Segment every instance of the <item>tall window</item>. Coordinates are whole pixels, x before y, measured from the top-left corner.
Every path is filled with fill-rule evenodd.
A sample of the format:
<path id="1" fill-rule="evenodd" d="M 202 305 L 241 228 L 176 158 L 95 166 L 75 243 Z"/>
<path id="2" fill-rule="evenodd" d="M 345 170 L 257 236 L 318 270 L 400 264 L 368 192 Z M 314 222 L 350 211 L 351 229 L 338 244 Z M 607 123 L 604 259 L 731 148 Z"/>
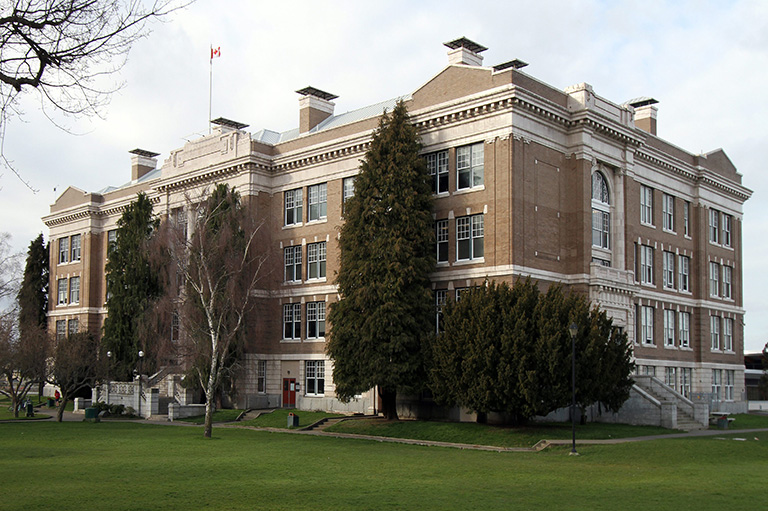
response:
<path id="1" fill-rule="evenodd" d="M 115 249 L 117 242 L 117 231 L 118 230 L 114 229 L 107 232 L 107 256 Z"/>
<path id="2" fill-rule="evenodd" d="M 447 290 L 436 290 L 435 293 L 436 322 L 436 333 L 439 333 L 443 330 L 442 325 L 442 320 L 443 308 L 446 302 L 447 296 Z"/>
<path id="3" fill-rule="evenodd" d="M 722 370 L 718 369 L 712 369 L 712 380 L 711 387 L 713 400 L 718 401 L 722 400 L 721 399 Z"/>
<path id="4" fill-rule="evenodd" d="M 67 263 L 69 259 L 68 260 L 69 254 L 69 238 L 66 237 L 59 239 L 59 254 L 58 263 L 60 264 Z"/>
<path id="5" fill-rule="evenodd" d="M 303 213 L 303 192 L 301 188 L 290 190 L 284 192 L 285 216 L 285 226 L 294 225 L 302 223 Z"/>
<path id="6" fill-rule="evenodd" d="M 354 187 L 355 179 L 354 175 L 353 177 L 345 178 L 343 180 L 343 195 L 342 199 L 344 203 L 350 198 L 354 196 L 355 191 Z"/>
<path id="7" fill-rule="evenodd" d="M 690 292 L 690 257 L 681 255 L 679 258 L 679 290 L 681 291 Z"/>
<path id="8" fill-rule="evenodd" d="M 305 366 L 306 382 L 305 384 L 306 394 L 311 395 L 324 395 L 324 374 L 325 372 L 324 361 L 320 360 L 321 361 L 306 361 Z"/>
<path id="9" fill-rule="evenodd" d="M 315 185 L 308 187 L 309 205 L 309 214 L 308 221 L 325 219 L 327 215 L 327 186 L 326 182 L 321 184 Z"/>
<path id="10" fill-rule="evenodd" d="M 724 246 L 731 247 L 732 245 L 732 238 L 731 234 L 732 222 L 732 217 L 727 214 L 721 214 L 722 232 L 722 243 Z"/>
<path id="11" fill-rule="evenodd" d="M 429 173 L 432 178 L 433 192 L 436 194 L 443 193 L 447 193 L 449 190 L 448 150 L 444 150 L 426 155 L 426 162 Z"/>
<path id="12" fill-rule="evenodd" d="M 71 256 L 70 261 L 81 261 L 81 236 L 82 235 L 78 234 L 71 237 Z"/>
<path id="13" fill-rule="evenodd" d="M 733 328 L 734 322 L 732 318 L 723 318 L 723 351 L 733 351 Z"/>
<path id="14" fill-rule="evenodd" d="M 663 210 L 663 229 L 670 231 L 675 231 L 674 220 L 674 196 L 664 193 L 663 196 L 662 208 Z"/>
<path id="15" fill-rule="evenodd" d="M 302 270 L 302 247 L 298 245 L 284 248 L 284 268 L 285 266 L 284 279 L 287 282 L 295 282 L 301 280 Z"/>
<path id="16" fill-rule="evenodd" d="M 307 338 L 323 338 L 325 335 L 325 302 L 310 302 L 306 304 L 307 318 Z"/>
<path id="17" fill-rule="evenodd" d="M 680 312 L 678 316 L 679 326 L 680 347 L 686 348 L 690 347 L 690 313 L 686 312 Z"/>
<path id="18" fill-rule="evenodd" d="M 666 288 L 675 288 L 675 253 L 665 251 L 663 254 L 663 286 Z"/>
<path id="19" fill-rule="evenodd" d="M 65 278 L 61 278 L 57 280 L 57 304 L 61 305 L 67 303 L 68 291 L 68 280 Z"/>
<path id="20" fill-rule="evenodd" d="M 449 241 L 448 224 L 447 218 L 442 220 L 438 220 L 435 224 L 436 232 L 436 255 L 438 263 L 448 262 Z"/>
<path id="21" fill-rule="evenodd" d="M 675 390 L 677 386 L 677 371 L 675 367 L 665 367 L 665 384 Z"/>
<path id="22" fill-rule="evenodd" d="M 683 205 L 684 230 L 684 236 L 690 236 L 690 202 L 685 201 Z"/>
<path id="23" fill-rule="evenodd" d="M 56 320 L 56 340 L 61 340 L 66 338 L 67 332 L 67 324 L 66 320 Z"/>
<path id="24" fill-rule="evenodd" d="M 460 217 L 456 219 L 457 240 L 457 260 L 467 260 L 478 259 L 484 257 L 484 219 L 482 214 L 464 217 Z"/>
<path id="25" fill-rule="evenodd" d="M 80 277 L 71 277 L 69 285 L 70 289 L 69 290 L 69 304 L 76 304 L 80 302 Z"/>
<path id="26" fill-rule="evenodd" d="M 654 281 L 653 276 L 653 247 L 642 245 L 639 247 L 640 251 L 640 283 L 653 284 Z"/>
<path id="27" fill-rule="evenodd" d="M 735 370 L 725 370 L 725 379 L 723 387 L 723 396 L 725 400 L 730 401 L 734 401 L 734 392 Z"/>
<path id="28" fill-rule="evenodd" d="M 710 316 L 710 323 L 711 345 L 711 350 L 715 351 L 721 349 L 720 329 L 720 316 Z"/>
<path id="29" fill-rule="evenodd" d="M 732 299 L 732 279 L 733 267 L 725 265 L 722 268 L 722 297 L 728 299 Z"/>
<path id="30" fill-rule="evenodd" d="M 676 314 L 674 310 L 664 309 L 664 342 L 665 346 L 671 347 L 675 347 L 675 316 Z"/>
<path id="31" fill-rule="evenodd" d="M 654 310 L 653 307 L 647 306 L 640 306 L 640 323 L 641 343 L 647 345 L 654 345 L 653 332 L 653 314 Z"/>
<path id="32" fill-rule="evenodd" d="M 283 339 L 297 340 L 301 338 L 301 304 L 298 303 L 283 304 L 283 320 L 284 326 Z"/>
<path id="33" fill-rule="evenodd" d="M 709 274 L 710 278 L 710 296 L 715 297 L 719 297 L 719 283 L 720 279 L 719 275 L 720 271 L 720 265 L 715 262 L 710 262 L 709 266 L 710 268 Z"/>
<path id="34" fill-rule="evenodd" d="M 692 373 L 691 368 L 680 368 L 680 392 L 685 398 L 690 398 L 691 389 Z"/>
<path id="35" fill-rule="evenodd" d="M 460 147 L 456 149 L 457 161 L 457 189 L 462 190 L 484 185 L 484 143 L 480 142 L 472 145 Z"/>
<path id="36" fill-rule="evenodd" d="M 308 244 L 307 247 L 308 273 L 307 278 L 310 279 L 326 278 L 326 242 L 317 242 L 319 243 Z"/>
<path id="37" fill-rule="evenodd" d="M 719 243 L 719 220 L 720 212 L 714 209 L 710 209 L 709 214 L 709 238 L 710 242 L 715 243 Z"/>
<path id="38" fill-rule="evenodd" d="M 261 394 L 266 393 L 266 360 L 257 360 L 257 392 Z"/>
<path id="39" fill-rule="evenodd" d="M 79 329 L 79 320 L 77 319 L 70 319 L 67 323 L 67 331 L 69 336 L 72 336 L 78 333 Z"/>
<path id="40" fill-rule="evenodd" d="M 592 231 L 593 237 L 592 242 L 593 246 L 608 249 L 610 248 L 610 209 L 608 186 L 605 178 L 601 172 L 595 172 L 592 177 Z"/>
<path id="41" fill-rule="evenodd" d="M 653 225 L 653 189 L 647 186 L 641 185 L 640 190 L 640 204 L 641 222 L 649 225 Z"/>

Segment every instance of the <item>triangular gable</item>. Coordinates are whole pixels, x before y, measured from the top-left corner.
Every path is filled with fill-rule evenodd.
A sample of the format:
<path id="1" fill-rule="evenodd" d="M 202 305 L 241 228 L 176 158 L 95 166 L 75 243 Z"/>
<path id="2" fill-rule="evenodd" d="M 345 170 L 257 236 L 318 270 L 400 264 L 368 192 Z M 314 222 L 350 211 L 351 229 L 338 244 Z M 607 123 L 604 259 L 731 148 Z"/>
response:
<path id="1" fill-rule="evenodd" d="M 704 154 L 705 158 L 700 160 L 702 166 L 719 174 L 741 183 L 741 176 L 738 172 L 737 169 L 725 152 L 720 148 Z"/>
<path id="2" fill-rule="evenodd" d="M 412 106 L 408 106 L 411 111 L 460 98 L 493 88 L 504 82 L 497 83 L 491 68 L 461 65 L 452 65 L 447 67 L 414 92 Z M 506 78 L 505 82 L 509 83 L 511 74 L 505 72 Z"/>

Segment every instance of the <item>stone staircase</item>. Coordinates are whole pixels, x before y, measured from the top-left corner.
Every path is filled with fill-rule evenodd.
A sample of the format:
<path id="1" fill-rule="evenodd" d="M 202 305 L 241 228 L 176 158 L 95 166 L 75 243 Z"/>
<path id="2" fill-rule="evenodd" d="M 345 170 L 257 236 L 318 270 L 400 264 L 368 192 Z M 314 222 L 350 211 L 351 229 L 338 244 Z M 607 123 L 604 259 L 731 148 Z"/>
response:
<path id="1" fill-rule="evenodd" d="M 332 418 L 326 417 L 308 426 L 300 429 L 303 431 L 322 431 L 329 427 L 342 421 L 348 419 L 348 417 L 344 417 Z"/>
<path id="2" fill-rule="evenodd" d="M 662 408 L 673 408 L 676 413 L 673 428 L 686 431 L 699 430 L 708 428 L 708 410 L 698 410 L 696 405 L 673 389 L 665 384 L 656 377 L 635 377 L 635 384 L 639 387 L 647 394 L 658 402 Z M 700 416 L 698 421 L 695 415 L 697 414 Z"/>

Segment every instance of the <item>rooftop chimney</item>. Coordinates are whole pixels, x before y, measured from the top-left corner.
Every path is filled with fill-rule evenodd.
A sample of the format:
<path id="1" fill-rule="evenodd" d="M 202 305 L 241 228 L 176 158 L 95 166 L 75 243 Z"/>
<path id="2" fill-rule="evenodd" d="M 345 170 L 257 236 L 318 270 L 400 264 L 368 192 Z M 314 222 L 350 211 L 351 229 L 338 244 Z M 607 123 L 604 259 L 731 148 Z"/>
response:
<path id="1" fill-rule="evenodd" d="M 296 91 L 302 96 L 299 101 L 300 110 L 299 129 L 299 133 L 304 133 L 308 132 L 319 124 L 324 120 L 333 115 L 335 104 L 331 101 L 339 97 L 310 86 L 307 87 Z"/>
<path id="2" fill-rule="evenodd" d="M 140 149 L 138 148 L 128 152 L 133 155 L 131 158 L 131 180 L 136 181 L 156 168 L 157 162 L 156 157 L 160 154 Z"/>
<path id="3" fill-rule="evenodd" d="M 225 133 L 238 130 L 241 130 L 249 126 L 246 124 L 221 117 L 220 117 L 209 122 L 219 127 L 221 131 L 221 133 Z"/>
<path id="4" fill-rule="evenodd" d="M 480 53 L 487 50 L 487 48 L 464 37 L 451 41 L 443 44 L 451 50 L 448 52 L 449 60 L 449 65 L 462 64 L 472 66 L 482 66 L 482 62 L 483 58 Z"/>
<path id="5" fill-rule="evenodd" d="M 657 117 L 658 107 L 652 106 L 659 102 L 653 98 L 647 97 L 641 97 L 625 103 L 634 108 L 635 112 L 634 116 L 635 126 L 655 136 L 657 135 Z"/>

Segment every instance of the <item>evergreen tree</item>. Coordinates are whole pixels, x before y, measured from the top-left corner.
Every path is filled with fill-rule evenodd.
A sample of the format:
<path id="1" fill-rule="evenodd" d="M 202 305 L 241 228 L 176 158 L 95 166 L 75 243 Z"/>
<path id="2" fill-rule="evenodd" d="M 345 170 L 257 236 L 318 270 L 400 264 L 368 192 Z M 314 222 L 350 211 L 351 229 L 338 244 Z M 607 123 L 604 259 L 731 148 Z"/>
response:
<path id="1" fill-rule="evenodd" d="M 331 304 L 328 318 L 330 325 L 327 351 L 334 363 L 333 377 L 337 395 L 342 401 L 378 385 L 385 415 L 392 420 L 397 418 L 396 393 L 414 391 L 425 383 L 425 361 L 434 314 L 433 300 L 428 275 L 434 269 L 432 202 L 430 180 L 424 160 L 419 154 L 421 143 L 417 130 L 411 123 L 404 103 L 398 102 L 391 114 L 384 113 L 361 165 L 355 184 L 355 195 L 345 203 L 345 222 L 341 229 L 339 243 L 341 254 L 337 281 L 341 300 Z"/>
<path id="2" fill-rule="evenodd" d="M 107 279 L 107 305 L 108 315 L 104 324 L 102 342 L 103 351 L 111 351 L 111 378 L 126 380 L 130 379 L 139 359 L 138 354 L 140 350 L 148 351 L 146 346 L 140 346 L 138 331 L 138 323 L 143 314 L 148 310 L 161 291 L 159 271 L 150 261 L 148 242 L 158 226 L 159 221 L 153 218 L 151 202 L 144 193 L 139 193 L 136 200 L 129 205 L 118 222 L 117 237 L 116 243 L 110 250 L 106 267 Z"/>

